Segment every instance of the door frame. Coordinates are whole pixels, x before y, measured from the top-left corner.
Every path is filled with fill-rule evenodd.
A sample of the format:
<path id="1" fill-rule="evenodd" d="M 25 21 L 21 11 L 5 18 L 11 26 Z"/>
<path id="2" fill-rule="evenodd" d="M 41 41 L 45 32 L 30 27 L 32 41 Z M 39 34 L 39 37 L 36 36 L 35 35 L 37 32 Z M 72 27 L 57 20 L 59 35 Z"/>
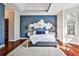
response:
<path id="1" fill-rule="evenodd" d="M 9 41 L 9 19 L 7 18 L 5 18 L 4 21 L 4 44 L 8 44 Z M 7 29 L 8 33 L 7 31 L 7 39 L 5 35 L 6 35 L 6 29 Z M 7 22 L 7 23 L 7 27 L 6 26 L 6 22 Z M 8 21 L 5 21 L 7 20 L 8 20 Z M 7 41 L 6 42 L 6 40 L 7 40 Z"/>

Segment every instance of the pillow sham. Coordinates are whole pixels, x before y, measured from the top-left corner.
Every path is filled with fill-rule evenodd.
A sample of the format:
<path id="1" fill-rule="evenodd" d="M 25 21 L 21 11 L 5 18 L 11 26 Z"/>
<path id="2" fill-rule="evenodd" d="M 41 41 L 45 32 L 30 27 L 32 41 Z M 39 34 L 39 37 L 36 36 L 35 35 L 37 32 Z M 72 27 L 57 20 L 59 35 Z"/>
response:
<path id="1" fill-rule="evenodd" d="M 45 34 L 45 31 L 38 30 L 37 32 L 36 30 L 36 34 Z"/>

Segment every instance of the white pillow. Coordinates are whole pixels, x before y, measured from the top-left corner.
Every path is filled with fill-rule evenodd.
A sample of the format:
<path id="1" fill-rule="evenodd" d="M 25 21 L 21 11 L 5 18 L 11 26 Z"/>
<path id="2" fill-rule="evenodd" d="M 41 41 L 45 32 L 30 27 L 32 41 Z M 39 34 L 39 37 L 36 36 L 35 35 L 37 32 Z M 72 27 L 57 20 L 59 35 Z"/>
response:
<path id="1" fill-rule="evenodd" d="M 48 34 L 48 31 L 45 31 L 46 34 Z"/>
<path id="2" fill-rule="evenodd" d="M 36 35 L 36 31 L 35 32 L 34 30 L 33 35 Z"/>

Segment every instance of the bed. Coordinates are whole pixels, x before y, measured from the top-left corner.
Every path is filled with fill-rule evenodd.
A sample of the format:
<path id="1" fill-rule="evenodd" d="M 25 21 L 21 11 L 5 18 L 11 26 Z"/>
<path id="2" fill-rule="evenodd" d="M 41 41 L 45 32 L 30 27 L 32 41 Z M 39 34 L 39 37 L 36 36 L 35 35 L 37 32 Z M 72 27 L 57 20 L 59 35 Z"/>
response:
<path id="1" fill-rule="evenodd" d="M 44 20 L 40 20 L 40 21 L 31 25 L 30 26 L 34 29 L 33 33 L 30 37 L 30 41 L 31 41 L 33 45 L 39 44 L 37 45 L 55 45 L 56 47 L 56 42 L 55 35 L 56 35 L 54 23 L 52 26 L 52 24 L 48 22 L 49 23 L 44 22 Z M 52 34 L 50 34 L 51 31 Z"/>
<path id="2" fill-rule="evenodd" d="M 47 30 L 45 31 L 46 30 L 42 30 L 38 31 L 34 31 L 36 32 L 34 34 L 30 36 L 30 40 L 34 46 L 36 44 L 39 45 L 52 45 L 56 46 L 56 44 L 55 33 L 49 34 Z M 37 32 L 38 32 L 38 33 L 37 34 Z"/>

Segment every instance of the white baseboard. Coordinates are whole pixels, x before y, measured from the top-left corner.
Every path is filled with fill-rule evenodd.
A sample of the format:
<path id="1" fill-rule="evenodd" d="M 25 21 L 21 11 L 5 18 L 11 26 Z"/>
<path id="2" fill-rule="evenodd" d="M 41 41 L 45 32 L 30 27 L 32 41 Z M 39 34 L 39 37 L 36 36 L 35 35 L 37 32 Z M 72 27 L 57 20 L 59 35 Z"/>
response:
<path id="1" fill-rule="evenodd" d="M 13 40 L 8 40 L 11 41 L 15 41 L 25 39 L 29 39 L 27 38 L 20 38 Z"/>
<path id="2" fill-rule="evenodd" d="M 29 39 L 27 38 L 18 38 L 21 39 Z"/>
<path id="3" fill-rule="evenodd" d="M 18 40 L 10 40 L 8 41 L 13 41 L 13 42 Z"/>
<path id="4" fill-rule="evenodd" d="M 6 45 L 4 44 L 2 45 L 0 45 L 0 48 L 4 47 Z"/>

